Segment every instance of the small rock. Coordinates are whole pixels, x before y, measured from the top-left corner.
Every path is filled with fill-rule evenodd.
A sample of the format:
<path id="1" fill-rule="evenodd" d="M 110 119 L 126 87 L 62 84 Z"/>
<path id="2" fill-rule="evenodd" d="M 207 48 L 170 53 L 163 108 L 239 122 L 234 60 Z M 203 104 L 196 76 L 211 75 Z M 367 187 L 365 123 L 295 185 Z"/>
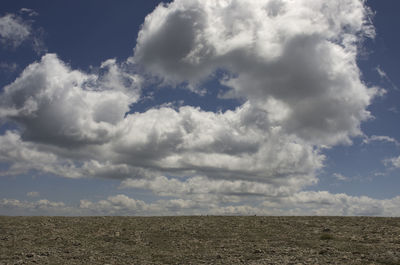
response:
<path id="1" fill-rule="evenodd" d="M 120 232 L 115 232 L 115 236 L 118 237 L 120 236 Z"/>
<path id="2" fill-rule="evenodd" d="M 259 249 L 255 249 L 253 252 L 254 254 L 258 254 L 263 253 L 263 251 Z"/>

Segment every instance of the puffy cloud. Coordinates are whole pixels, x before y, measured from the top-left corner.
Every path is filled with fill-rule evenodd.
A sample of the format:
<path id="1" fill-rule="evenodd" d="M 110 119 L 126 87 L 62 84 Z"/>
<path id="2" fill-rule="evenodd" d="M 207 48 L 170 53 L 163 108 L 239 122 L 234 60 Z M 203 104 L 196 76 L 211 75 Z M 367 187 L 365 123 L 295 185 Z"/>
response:
<path id="1" fill-rule="evenodd" d="M 249 124 L 249 120 L 256 120 L 260 118 L 252 112 L 251 106 L 245 105 L 234 110 L 223 113 L 206 112 L 192 107 L 182 107 L 177 111 L 169 108 L 153 109 L 143 113 L 135 113 L 127 117 L 121 124 L 121 136 L 113 143 L 113 149 L 116 153 L 116 161 L 141 167 L 146 166 L 158 170 L 163 174 L 167 172 L 178 175 L 205 175 L 211 178 L 246 179 L 284 184 L 289 181 L 307 184 L 315 182 L 314 171 L 321 167 L 323 158 L 313 147 L 290 135 L 286 135 L 277 128 L 270 131 L 260 128 L 255 124 Z"/>
<path id="2" fill-rule="evenodd" d="M 32 30 L 30 25 L 24 21 L 19 17 L 13 14 L 8 14 L 0 17 L 0 41 L 3 45 L 10 46 L 15 48 L 22 44 L 23 41 L 27 40 L 30 36 Z"/>
<path id="3" fill-rule="evenodd" d="M 160 177 L 154 181 L 138 180 L 125 180 L 122 184 L 122 188 L 142 188 L 150 190 L 160 196 L 165 196 L 165 198 L 184 198 L 187 203 L 196 204 L 201 213 L 207 213 L 228 215 L 232 214 L 247 215 L 343 215 L 353 216 L 355 215 L 376 216 L 399 216 L 400 197 L 396 197 L 389 199 L 380 200 L 371 198 L 366 196 L 351 196 L 344 194 L 333 194 L 326 191 L 294 191 L 284 187 L 278 190 L 271 186 L 265 184 L 242 181 L 211 181 L 201 177 L 192 178 L 185 181 L 181 181 L 164 177 Z"/>
<path id="4" fill-rule="evenodd" d="M 54 202 L 44 199 L 33 202 L 22 201 L 14 199 L 2 199 L 0 202 L 0 213 L 10 215 L 62 215 L 62 216 L 69 215 L 76 215 L 80 213 L 78 207 L 68 206 L 62 202 Z"/>
<path id="5" fill-rule="evenodd" d="M 33 143 L 28 141 L 23 141 L 18 133 L 9 131 L 4 135 L 0 135 L 0 144 L 1 148 L 0 161 L 9 165 L 7 168 L 0 172 L 0 176 L 9 175 L 18 175 L 33 171 L 33 172 L 50 174 L 70 178 L 98 177 L 123 179 L 130 177 L 148 177 L 148 172 L 143 169 L 134 167 L 124 164 L 120 164 L 108 162 L 107 154 L 102 153 L 107 151 L 97 147 L 91 148 L 72 150 L 46 145 Z"/>
<path id="6" fill-rule="evenodd" d="M 278 187 L 272 184 L 239 180 L 216 180 L 198 176 L 189 178 L 185 180 L 181 180 L 176 178 L 168 178 L 164 176 L 159 176 L 152 179 L 127 179 L 122 182 L 120 188 L 138 188 L 152 191 L 155 195 L 167 197 L 171 197 L 184 198 L 191 201 L 206 203 L 236 202 L 248 200 L 259 200 L 264 197 L 277 197 L 288 196 L 296 192 L 298 187 L 295 185 L 283 185 Z"/>
<path id="7" fill-rule="evenodd" d="M 187 1 L 177 0 L 171 3 L 159 5 L 154 12 L 147 16 L 138 38 L 133 61 L 143 65 L 150 72 L 163 78 L 168 82 L 177 83 L 185 81 L 195 84 L 201 80 L 208 77 L 217 69 L 224 69 L 231 73 L 221 80 L 222 84 L 231 88 L 225 97 L 238 97 L 250 100 L 252 105 L 257 105 L 269 113 L 268 118 L 275 121 L 287 132 L 298 136 L 313 143 L 324 145 L 332 145 L 342 142 L 350 143 L 350 137 L 361 135 L 360 123 L 371 116 L 366 109 L 372 99 L 379 91 L 375 88 L 368 88 L 363 84 L 356 62 L 358 41 L 364 36 L 374 36 L 374 28 L 368 23 L 369 10 L 361 0 L 344 0 L 331 2 L 321 1 L 294 1 L 274 0 L 252 1 L 199 1 L 195 0 Z M 273 110 L 277 108 L 280 110 L 276 116 Z"/>
<path id="8" fill-rule="evenodd" d="M 27 140 L 66 146 L 105 143 L 114 133 L 116 124 L 124 118 L 125 113 L 129 111 L 129 105 L 137 100 L 138 95 L 133 91 L 129 94 L 122 90 L 122 76 L 118 75 L 118 71 L 114 61 L 109 61 L 103 66 L 111 69 L 99 80 L 95 75 L 88 75 L 79 71 L 72 70 L 53 54 L 44 55 L 41 61 L 34 63 L 27 67 L 16 81 L 5 87 L 1 99 L 0 117 L 11 119 L 24 127 L 23 138 Z"/>
<path id="9" fill-rule="evenodd" d="M 160 215 L 193 214 L 199 214 L 206 209 L 206 205 L 190 200 L 176 199 L 164 200 L 160 200 L 153 203 L 146 203 L 140 200 L 136 200 L 122 194 L 110 196 L 105 200 L 101 200 L 96 202 L 92 202 L 87 200 L 81 200 L 79 207 L 80 210 L 92 215 Z"/>
<path id="10" fill-rule="evenodd" d="M 0 144 L 2 152 L 0 154 L 0 161 L 1 161 L 10 165 L 6 170 L 0 171 L 0 175 L 16 175 L 25 173 L 29 171 L 35 170 L 42 173 L 50 173 L 63 176 L 63 175 L 72 176 L 73 170 L 68 170 L 73 167 L 72 163 L 62 159 L 57 156 L 57 155 L 38 150 L 37 146 L 31 143 L 22 141 L 19 134 L 9 131 L 4 135 L 0 135 Z"/>
<path id="11" fill-rule="evenodd" d="M 316 182 L 315 173 L 322 165 L 323 157 L 315 147 L 293 135 L 285 133 L 279 126 L 272 126 L 268 118 L 269 113 L 252 105 L 248 102 L 234 110 L 221 113 L 206 112 L 198 108 L 183 106 L 177 110 L 165 107 L 151 109 L 143 113 L 133 113 L 126 115 L 129 110 L 129 105 L 137 101 L 139 97 L 140 78 L 126 72 L 113 60 L 108 60 L 102 64 L 103 73 L 99 75 L 85 73 L 71 69 L 57 58 L 54 54 L 46 54 L 41 60 L 28 66 L 13 83 L 5 87 L 1 99 L 0 118 L 20 124 L 22 133 L 20 137 L 17 132 L 8 132 L 0 138 L 4 147 L 3 160 L 13 164 L 12 168 L 24 170 L 33 169 L 49 173 L 71 177 L 94 176 L 121 178 L 154 176 L 168 172 L 177 176 L 205 175 L 211 178 L 237 179 L 268 182 L 278 187 L 282 185 L 293 185 L 296 189 Z M 21 155 L 24 151 L 32 156 Z M 17 154 L 13 150 L 21 150 Z"/>
<path id="12" fill-rule="evenodd" d="M 143 201 L 137 200 L 132 199 L 125 195 L 121 195 L 111 196 L 106 199 L 108 200 L 102 200 L 95 203 L 91 202 L 87 200 L 81 200 L 79 208 L 82 209 L 87 210 L 90 212 L 102 215 L 102 214 L 107 215 L 138 215 L 146 211 L 147 205 Z"/>
<path id="13" fill-rule="evenodd" d="M 382 162 L 386 165 L 385 166 L 389 167 L 391 166 L 395 168 L 400 168 L 400 155 L 399 157 L 395 157 L 386 159 Z"/>

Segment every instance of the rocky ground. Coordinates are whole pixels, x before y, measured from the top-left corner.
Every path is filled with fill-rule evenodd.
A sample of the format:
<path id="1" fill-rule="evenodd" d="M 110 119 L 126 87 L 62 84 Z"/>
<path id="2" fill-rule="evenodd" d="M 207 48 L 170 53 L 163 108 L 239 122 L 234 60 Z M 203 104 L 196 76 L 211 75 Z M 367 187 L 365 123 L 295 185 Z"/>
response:
<path id="1" fill-rule="evenodd" d="M 400 218 L 334 217 L 231 217 L 203 216 L 201 217 L 0 217 L 0 264 L 160 264 L 340 264 L 400 264 Z"/>

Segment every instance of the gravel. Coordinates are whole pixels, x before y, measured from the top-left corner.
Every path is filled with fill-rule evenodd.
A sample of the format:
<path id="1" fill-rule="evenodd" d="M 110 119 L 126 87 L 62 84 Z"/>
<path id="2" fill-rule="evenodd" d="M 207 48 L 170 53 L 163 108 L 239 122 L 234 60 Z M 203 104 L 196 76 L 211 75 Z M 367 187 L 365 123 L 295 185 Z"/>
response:
<path id="1" fill-rule="evenodd" d="M 400 218 L 348 217 L 234 217 L 208 216 L 186 217 L 0 217 L 0 265 L 11 264 L 174 264 L 291 264 L 295 265 L 306 264 L 380 264 L 391 265 L 400 264 Z"/>

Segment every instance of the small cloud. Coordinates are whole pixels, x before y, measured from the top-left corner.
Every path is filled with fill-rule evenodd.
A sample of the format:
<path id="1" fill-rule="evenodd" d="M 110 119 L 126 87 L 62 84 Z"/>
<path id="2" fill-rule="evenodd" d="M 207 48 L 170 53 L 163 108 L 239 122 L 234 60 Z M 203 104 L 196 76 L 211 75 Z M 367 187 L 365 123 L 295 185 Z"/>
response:
<path id="1" fill-rule="evenodd" d="M 363 139 L 363 143 L 366 144 L 370 144 L 372 142 L 378 142 L 376 141 L 382 142 L 386 142 L 395 144 L 396 146 L 400 146 L 400 142 L 393 138 L 388 136 L 381 136 L 373 135 L 369 137 L 367 136 Z"/>
<path id="2" fill-rule="evenodd" d="M 382 172 L 378 172 L 374 173 L 374 176 L 377 177 L 382 176 L 386 176 L 386 173 Z"/>
<path id="3" fill-rule="evenodd" d="M 390 84 L 394 90 L 399 90 L 399 88 L 397 86 L 387 74 L 380 66 L 377 66 L 375 69 L 380 77 L 382 79 Z"/>
<path id="4" fill-rule="evenodd" d="M 0 62 L 0 72 L 4 72 L 11 73 L 15 72 L 17 70 L 18 66 L 16 63 L 10 63 Z"/>
<path id="5" fill-rule="evenodd" d="M 19 13 L 24 14 L 26 14 L 31 17 L 40 15 L 35 11 L 33 9 L 25 8 L 21 8 L 19 11 Z"/>
<path id="6" fill-rule="evenodd" d="M 388 111 L 392 112 L 396 114 L 400 112 L 399 111 L 395 106 L 393 106 L 389 108 Z"/>
<path id="7" fill-rule="evenodd" d="M 26 16 L 23 15 L 27 13 L 29 17 L 36 16 L 39 14 L 31 9 L 23 8 L 19 12 L 19 14 L 7 14 L 3 16 L 0 16 L 0 43 L 3 47 L 2 48 L 15 50 L 19 47 L 24 43 L 29 43 L 34 51 L 39 55 L 45 53 L 47 50 L 44 44 L 44 30 L 41 28 L 34 28 L 33 26 L 34 20 L 31 18 L 26 19 Z"/>
<path id="8" fill-rule="evenodd" d="M 387 167 L 400 168 L 400 156 L 398 157 L 389 158 L 384 160 L 383 161 L 384 165 Z"/>
<path id="9" fill-rule="evenodd" d="M 4 45 L 16 48 L 22 44 L 26 40 L 30 37 L 32 29 L 30 25 L 20 17 L 13 14 L 7 14 L 7 15 L 0 17 L 0 42 Z"/>
<path id="10" fill-rule="evenodd" d="M 39 197 L 40 195 L 40 193 L 35 191 L 30 191 L 32 192 L 28 192 L 26 195 L 26 196 L 34 198 L 32 197 Z"/>
<path id="11" fill-rule="evenodd" d="M 349 179 L 343 175 L 339 173 L 334 173 L 333 176 L 338 180 L 342 181 L 346 181 Z"/>
<path id="12" fill-rule="evenodd" d="M 387 78 L 387 74 L 380 68 L 380 66 L 376 67 L 375 69 L 381 78 Z"/>

